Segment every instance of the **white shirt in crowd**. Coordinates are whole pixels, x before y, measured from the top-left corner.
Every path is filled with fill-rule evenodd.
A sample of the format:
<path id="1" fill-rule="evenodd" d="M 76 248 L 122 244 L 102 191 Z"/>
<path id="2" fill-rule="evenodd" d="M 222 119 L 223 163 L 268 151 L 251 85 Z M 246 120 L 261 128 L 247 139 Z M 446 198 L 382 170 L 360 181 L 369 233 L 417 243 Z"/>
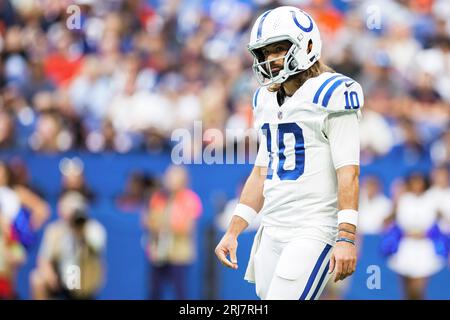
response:
<path id="1" fill-rule="evenodd" d="M 362 192 L 360 198 L 359 207 L 358 230 L 361 234 L 378 234 L 382 232 L 383 228 L 383 223 L 386 218 L 391 214 L 392 208 L 392 203 L 390 199 L 383 194 L 379 193 L 370 199 L 365 192 Z"/>

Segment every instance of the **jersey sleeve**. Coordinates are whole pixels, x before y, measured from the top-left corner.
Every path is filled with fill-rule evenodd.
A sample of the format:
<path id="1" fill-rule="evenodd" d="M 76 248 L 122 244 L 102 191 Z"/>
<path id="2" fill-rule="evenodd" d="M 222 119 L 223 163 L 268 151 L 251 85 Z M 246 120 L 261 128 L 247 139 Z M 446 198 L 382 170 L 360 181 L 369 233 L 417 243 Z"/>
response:
<path id="1" fill-rule="evenodd" d="M 259 143 L 258 151 L 257 156 L 255 160 L 255 166 L 267 167 L 269 163 L 269 154 L 267 148 L 267 135 L 266 137 L 267 132 L 264 132 L 262 128 L 263 124 L 263 120 L 262 113 L 263 113 L 262 102 L 264 93 L 262 87 L 259 87 L 255 92 L 253 96 L 252 102 L 253 114 L 254 128 L 257 132 Z"/>
<path id="2" fill-rule="evenodd" d="M 254 129 L 259 130 L 262 126 L 263 125 L 262 120 L 262 108 L 261 104 L 263 92 L 262 87 L 259 87 L 255 92 L 253 95 L 252 101 L 253 117 L 253 124 Z"/>
<path id="3" fill-rule="evenodd" d="M 364 97 L 361 85 L 356 81 L 346 76 L 339 74 L 331 74 L 331 76 L 325 79 L 321 79 L 320 83 L 318 83 L 313 98 L 313 103 L 323 110 L 331 113 L 336 112 L 357 112 L 364 106 Z"/>
<path id="4" fill-rule="evenodd" d="M 258 152 L 255 161 L 254 165 L 257 166 L 264 167 L 268 167 L 269 161 L 269 153 L 267 149 L 267 140 L 266 136 L 262 131 L 262 129 L 258 130 L 259 142 Z"/>
<path id="5" fill-rule="evenodd" d="M 327 138 L 329 142 L 332 160 L 335 169 L 348 165 L 359 165 L 360 155 L 359 121 L 358 115 L 354 112 L 336 112 L 328 115 L 324 123 L 324 128 L 323 132 Z"/>

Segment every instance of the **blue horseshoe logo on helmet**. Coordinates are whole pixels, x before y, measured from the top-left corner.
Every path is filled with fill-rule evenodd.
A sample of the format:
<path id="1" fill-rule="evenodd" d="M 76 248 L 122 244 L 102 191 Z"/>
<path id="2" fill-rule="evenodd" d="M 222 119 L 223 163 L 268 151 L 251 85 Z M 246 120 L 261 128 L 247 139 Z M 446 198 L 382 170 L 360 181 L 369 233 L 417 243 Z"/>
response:
<path id="1" fill-rule="evenodd" d="M 309 15 L 308 15 L 302 11 L 302 12 L 308 19 L 310 23 L 311 24 L 307 27 L 302 26 L 297 19 L 296 14 L 294 11 L 291 11 L 292 17 L 294 21 L 294 22 L 299 28 L 305 32 L 310 32 L 313 28 L 313 22 Z"/>

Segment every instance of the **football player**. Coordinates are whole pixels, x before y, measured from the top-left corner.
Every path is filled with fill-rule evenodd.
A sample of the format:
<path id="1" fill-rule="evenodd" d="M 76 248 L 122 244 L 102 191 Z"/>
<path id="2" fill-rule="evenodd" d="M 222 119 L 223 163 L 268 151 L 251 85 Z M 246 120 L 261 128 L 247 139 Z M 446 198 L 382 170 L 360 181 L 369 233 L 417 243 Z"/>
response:
<path id="1" fill-rule="evenodd" d="M 359 117 L 364 98 L 361 86 L 353 79 L 335 72 L 320 62 L 321 40 L 318 28 L 311 16 L 296 7 L 282 6 L 264 13 L 258 17 L 251 31 L 251 37 L 248 48 L 254 59 L 253 70 L 260 85 L 253 97 L 254 124 L 260 133 L 261 139 L 254 167 L 246 182 L 228 229 L 214 251 L 219 259 L 227 267 L 238 269 L 236 254 L 238 243 L 237 238 L 257 214 L 262 214 L 262 225 L 255 236 L 245 277 L 247 281 L 255 283 L 257 295 L 262 299 L 318 299 L 329 278 L 335 281 L 343 280 L 354 272 L 356 267 L 356 255 L 355 240 L 356 236 L 359 180 Z"/>

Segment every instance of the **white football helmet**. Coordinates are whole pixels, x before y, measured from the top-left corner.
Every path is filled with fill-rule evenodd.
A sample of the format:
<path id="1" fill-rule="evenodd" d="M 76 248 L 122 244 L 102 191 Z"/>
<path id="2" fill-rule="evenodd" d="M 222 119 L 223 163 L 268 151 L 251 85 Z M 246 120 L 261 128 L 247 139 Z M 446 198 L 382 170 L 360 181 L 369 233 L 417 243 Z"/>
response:
<path id="1" fill-rule="evenodd" d="M 309 68 L 320 58 L 322 45 L 319 31 L 317 25 L 307 13 L 293 6 L 282 6 L 275 9 L 267 11 L 258 17 L 252 29 L 248 49 L 254 57 L 253 70 L 260 85 L 266 86 L 276 83 L 282 83 L 290 76 L 296 74 Z M 265 61 L 260 49 L 270 44 L 285 40 L 291 41 L 292 45 L 285 56 L 271 60 Z M 270 63 L 279 59 L 284 59 L 284 68 L 274 75 L 270 67 Z M 308 54 L 308 45 L 311 40 L 313 46 Z"/>

